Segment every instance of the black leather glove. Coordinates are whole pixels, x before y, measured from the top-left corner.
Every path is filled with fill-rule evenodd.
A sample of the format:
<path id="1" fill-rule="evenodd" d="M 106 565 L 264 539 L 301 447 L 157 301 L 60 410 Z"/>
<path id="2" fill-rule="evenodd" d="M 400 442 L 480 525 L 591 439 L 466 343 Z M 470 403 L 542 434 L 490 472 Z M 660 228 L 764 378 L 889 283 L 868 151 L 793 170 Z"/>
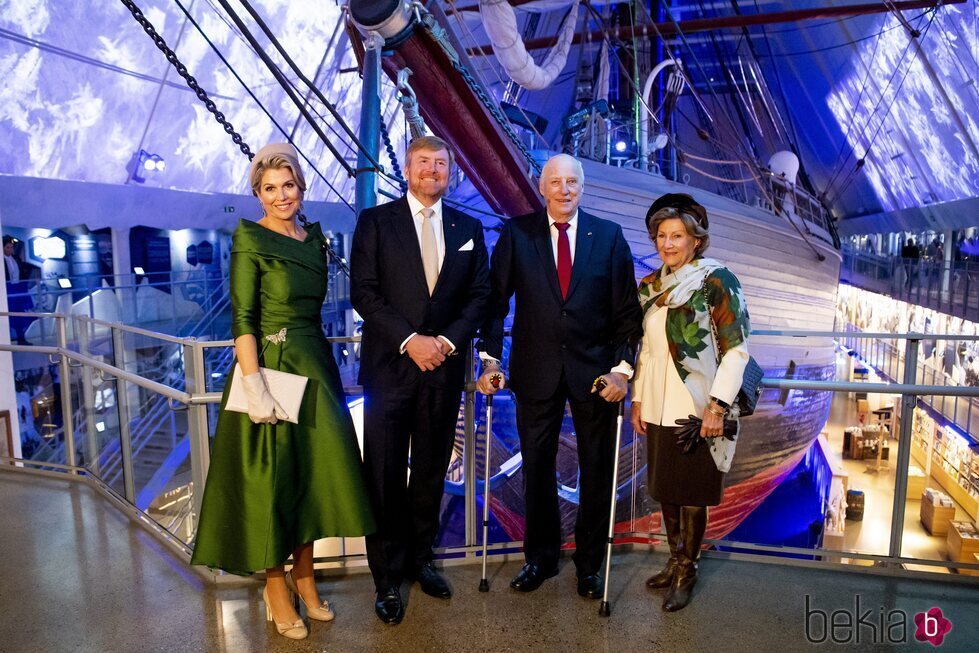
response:
<path id="1" fill-rule="evenodd" d="M 675 420 L 675 424 L 678 426 L 676 445 L 682 448 L 682 453 L 687 454 L 693 453 L 696 449 L 698 443 L 705 439 L 701 437 L 702 419 L 690 414 L 688 418 Z M 737 420 L 724 420 L 724 424 L 722 437 L 734 442 L 738 426 Z"/>
<path id="2" fill-rule="evenodd" d="M 687 419 L 679 419 L 674 421 L 678 428 L 676 444 L 681 448 L 683 454 L 692 454 L 696 449 L 697 445 L 701 439 L 700 433 L 702 424 L 702 420 L 694 415 L 689 415 Z"/>

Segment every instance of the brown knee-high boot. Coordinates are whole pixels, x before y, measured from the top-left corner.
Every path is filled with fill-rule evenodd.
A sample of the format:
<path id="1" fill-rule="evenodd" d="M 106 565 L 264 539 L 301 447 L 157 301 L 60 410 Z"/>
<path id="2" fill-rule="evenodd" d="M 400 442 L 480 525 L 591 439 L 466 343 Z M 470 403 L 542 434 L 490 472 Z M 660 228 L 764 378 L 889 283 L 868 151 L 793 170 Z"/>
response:
<path id="1" fill-rule="evenodd" d="M 666 531 L 668 543 L 671 555 L 665 567 L 658 573 L 647 579 L 646 586 L 650 588 L 662 588 L 671 586 L 677 567 L 679 550 L 681 546 L 680 517 L 681 509 L 680 505 L 661 503 L 663 521 Z"/>
<path id="2" fill-rule="evenodd" d="M 703 506 L 682 506 L 680 515 L 681 545 L 679 552 L 677 569 L 671 587 L 663 603 L 663 609 L 667 611 L 676 611 L 682 609 L 690 602 L 693 588 L 697 579 L 698 563 L 707 523 L 707 508 Z"/>

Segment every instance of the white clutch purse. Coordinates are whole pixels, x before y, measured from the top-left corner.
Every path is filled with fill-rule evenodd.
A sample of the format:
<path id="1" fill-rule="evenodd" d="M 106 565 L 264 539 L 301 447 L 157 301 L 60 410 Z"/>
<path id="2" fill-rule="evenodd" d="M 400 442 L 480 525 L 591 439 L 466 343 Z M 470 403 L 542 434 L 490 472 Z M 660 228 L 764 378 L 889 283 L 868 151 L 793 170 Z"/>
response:
<path id="1" fill-rule="evenodd" d="M 288 416 L 285 420 L 292 423 L 298 423 L 300 408 L 308 380 L 307 377 L 267 368 L 259 368 L 271 395 Z M 230 411 L 248 413 L 248 404 L 243 382 L 240 365 L 235 364 L 231 383 L 231 387 L 225 409 Z"/>

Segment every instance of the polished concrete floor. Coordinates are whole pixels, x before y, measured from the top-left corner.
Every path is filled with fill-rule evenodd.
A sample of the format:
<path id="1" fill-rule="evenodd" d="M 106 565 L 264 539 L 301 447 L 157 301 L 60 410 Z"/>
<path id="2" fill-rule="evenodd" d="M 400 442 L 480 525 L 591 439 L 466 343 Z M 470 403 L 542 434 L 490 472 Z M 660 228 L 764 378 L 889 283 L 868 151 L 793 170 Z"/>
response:
<path id="1" fill-rule="evenodd" d="M 394 651 L 401 653 L 420 651 L 609 651 L 792 651 L 810 648 L 807 637 L 818 640 L 826 636 L 821 614 L 853 609 L 858 596 L 861 611 L 878 624 L 882 608 L 890 624 L 906 615 L 908 640 L 915 645 L 913 614 L 938 606 L 954 625 L 941 650 L 976 651 L 979 640 L 979 586 L 720 559 L 705 559 L 693 604 L 679 613 L 662 613 L 659 594 L 646 590 L 642 580 L 665 559 L 663 554 L 631 551 L 615 555 L 612 576 L 612 617 L 597 616 L 598 603 L 576 596 L 573 564 L 564 564 L 560 575 L 532 594 L 517 594 L 507 587 L 518 563 L 491 564 L 491 592 L 478 593 L 479 565 L 452 566 L 445 571 L 456 593 L 450 601 L 435 600 L 410 587 L 406 620 L 397 627 L 384 626 L 373 615 L 370 577 L 364 573 L 321 579 L 321 593 L 333 602 L 338 618 L 331 624 L 310 622 L 311 636 L 303 642 L 288 642 L 265 626 L 260 584 L 229 588 L 208 587 L 185 565 L 87 485 L 10 471 L 0 471 L 0 651 Z M 855 650 L 890 650 L 873 646 L 874 632 L 866 626 L 835 633 Z M 876 636 L 879 643 L 884 635 L 878 626 Z"/>

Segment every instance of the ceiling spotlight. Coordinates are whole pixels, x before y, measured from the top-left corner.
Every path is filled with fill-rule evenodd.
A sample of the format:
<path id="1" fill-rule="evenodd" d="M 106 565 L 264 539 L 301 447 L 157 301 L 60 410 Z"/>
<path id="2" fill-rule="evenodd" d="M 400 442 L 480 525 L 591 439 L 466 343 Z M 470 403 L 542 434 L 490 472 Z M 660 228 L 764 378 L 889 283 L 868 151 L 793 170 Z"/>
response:
<path id="1" fill-rule="evenodd" d="M 166 167 L 165 161 L 160 155 L 140 149 L 136 156 L 136 162 L 131 177 L 132 181 L 139 183 L 145 182 L 145 177 L 141 176 L 143 172 L 162 172 Z"/>
<path id="2" fill-rule="evenodd" d="M 615 143 L 615 150 L 620 153 L 625 152 L 628 146 L 625 141 L 620 140 Z"/>

